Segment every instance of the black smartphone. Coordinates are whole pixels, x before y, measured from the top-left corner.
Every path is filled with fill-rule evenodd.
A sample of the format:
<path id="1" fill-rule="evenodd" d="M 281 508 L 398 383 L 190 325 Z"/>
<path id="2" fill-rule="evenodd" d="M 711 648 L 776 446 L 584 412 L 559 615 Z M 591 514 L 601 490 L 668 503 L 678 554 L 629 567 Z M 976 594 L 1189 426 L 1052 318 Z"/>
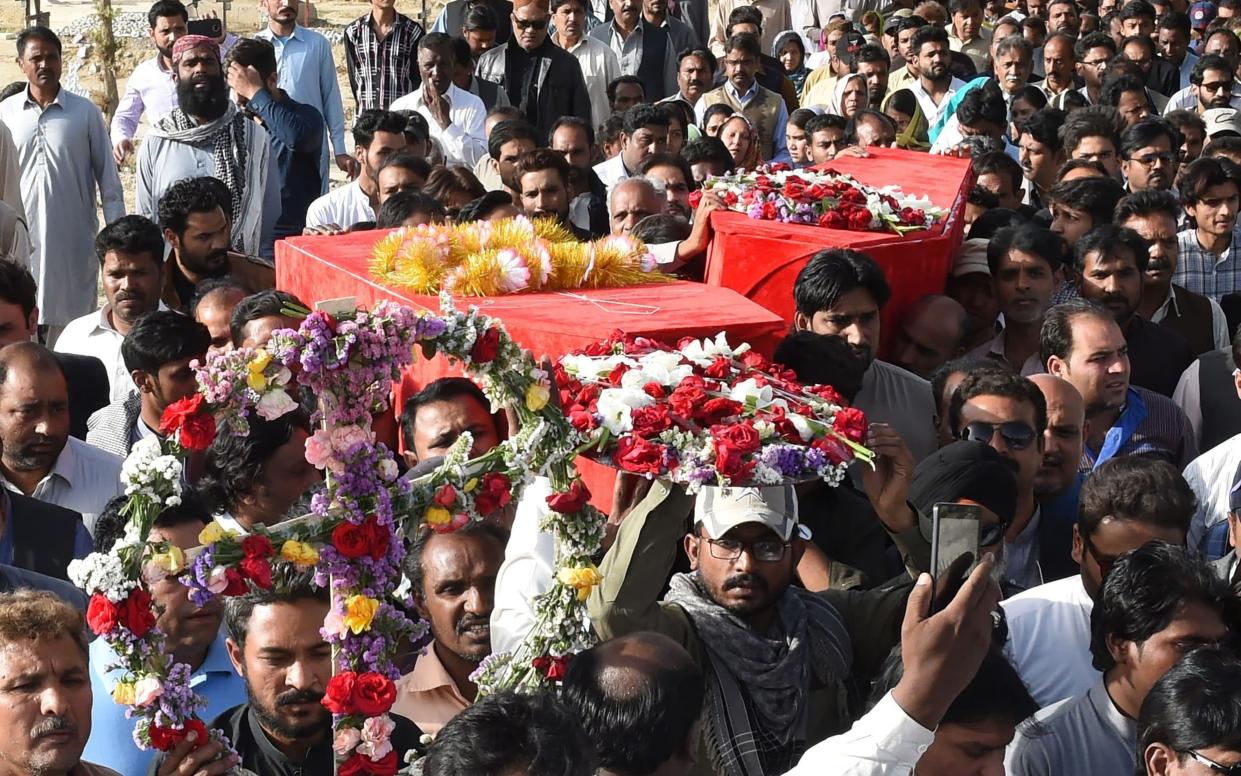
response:
<path id="1" fill-rule="evenodd" d="M 933 598 L 932 611 L 936 609 L 935 601 L 944 591 L 944 586 L 953 582 L 945 578 L 946 571 L 962 556 L 969 554 L 974 559 L 959 578 L 963 580 L 978 563 L 980 534 L 981 508 L 974 505 L 946 502 L 934 504 L 933 517 L 931 549 L 931 571 L 933 582 Z"/>
<path id="2" fill-rule="evenodd" d="M 217 39 L 223 36 L 223 21 L 217 18 L 189 20 L 187 30 L 189 34 L 206 36 L 213 39 Z"/>

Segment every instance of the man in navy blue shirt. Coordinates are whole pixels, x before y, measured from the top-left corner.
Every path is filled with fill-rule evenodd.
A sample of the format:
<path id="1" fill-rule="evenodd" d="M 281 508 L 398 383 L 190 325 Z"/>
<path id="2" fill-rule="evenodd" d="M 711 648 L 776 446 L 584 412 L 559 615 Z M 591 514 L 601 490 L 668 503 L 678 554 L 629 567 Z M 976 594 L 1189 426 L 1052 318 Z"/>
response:
<path id="1" fill-rule="evenodd" d="M 273 46 L 266 41 L 254 39 L 239 39 L 229 53 L 227 80 L 238 105 L 267 130 L 281 175 L 281 214 L 274 231 L 275 239 L 303 233 L 307 209 L 322 190 L 319 157 L 323 143 L 324 119 L 319 110 L 307 104 L 296 102 L 277 86 L 277 65 Z"/>

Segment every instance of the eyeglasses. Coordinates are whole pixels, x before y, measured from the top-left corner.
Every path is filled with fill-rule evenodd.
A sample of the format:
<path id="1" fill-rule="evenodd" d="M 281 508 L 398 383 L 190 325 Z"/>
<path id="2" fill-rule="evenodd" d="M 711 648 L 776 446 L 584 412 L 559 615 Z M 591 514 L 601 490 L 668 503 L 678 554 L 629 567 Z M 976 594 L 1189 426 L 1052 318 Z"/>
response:
<path id="1" fill-rule="evenodd" d="M 1178 753 L 1190 757 L 1213 772 L 1227 776 L 1241 776 L 1241 763 L 1229 766 L 1218 763 L 1193 750 L 1183 750 Z"/>
<path id="2" fill-rule="evenodd" d="M 788 547 L 787 543 L 774 540 L 766 540 L 750 543 L 727 539 L 717 540 L 707 538 L 707 542 L 710 548 L 710 553 L 713 558 L 732 561 L 738 559 L 743 551 L 747 551 L 758 562 L 770 563 L 782 560 Z"/>
<path id="3" fill-rule="evenodd" d="M 1139 156 L 1132 157 L 1131 160 L 1139 163 L 1148 168 L 1154 167 L 1158 164 L 1171 164 L 1177 159 L 1177 155 L 1169 152 L 1167 153 L 1162 153 L 1146 154 Z"/>
<path id="4" fill-rule="evenodd" d="M 1110 60 L 1106 58 L 1093 60 L 1085 60 L 1081 63 L 1083 66 L 1098 69 L 1106 68 Z"/>
<path id="5" fill-rule="evenodd" d="M 1106 580 L 1113 566 L 1118 560 L 1118 556 L 1106 556 L 1100 555 L 1091 542 L 1089 533 L 1081 532 L 1081 535 L 1084 547 L 1089 555 L 1094 559 L 1100 570 L 1100 578 L 1101 582 Z M 1240 772 L 1237 776 L 1241 776 Z"/>
<path id="6" fill-rule="evenodd" d="M 999 432 L 1007 447 L 1015 451 L 1021 451 L 1027 448 L 1034 442 L 1036 434 L 1033 428 L 1026 424 L 1019 421 L 1011 421 L 999 424 L 994 424 L 981 421 L 976 421 L 967 424 L 962 435 L 963 439 L 990 444 L 996 432 Z"/>
<path id="7" fill-rule="evenodd" d="M 514 22 L 519 30 L 542 30 L 547 28 L 549 23 L 549 19 L 543 19 L 525 20 L 514 18 Z"/>

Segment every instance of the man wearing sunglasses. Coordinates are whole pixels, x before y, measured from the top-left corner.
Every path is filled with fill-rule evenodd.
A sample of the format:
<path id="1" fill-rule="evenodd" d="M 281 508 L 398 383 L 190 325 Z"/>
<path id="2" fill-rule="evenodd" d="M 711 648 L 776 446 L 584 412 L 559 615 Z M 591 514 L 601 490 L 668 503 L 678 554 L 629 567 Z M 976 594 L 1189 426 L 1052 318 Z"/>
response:
<path id="1" fill-rule="evenodd" d="M 574 55 L 558 47 L 549 39 L 548 26 L 551 18 L 549 0 L 516 0 L 511 14 L 512 36 L 507 42 L 485 52 L 479 58 L 475 74 L 479 79 L 494 83 L 504 89 L 511 105 L 518 107 L 529 122 L 538 128 L 542 137 L 549 137 L 555 122 L 563 116 L 573 115 L 589 123 L 593 120 L 591 104 L 581 69 Z"/>
<path id="2" fill-rule="evenodd" d="M 1137 455 L 1168 461 L 1182 471 L 1197 455 L 1197 445 L 1186 415 L 1169 399 L 1146 389 L 1130 385 L 1130 365 L 1127 344 L 1121 329 L 1107 310 L 1088 300 L 1074 299 L 1050 309 L 1041 332 L 1041 347 L 1049 372 L 1070 382 L 1080 393 L 1086 405 L 1088 431 L 1079 469 L 1087 473 L 1113 457 Z"/>
<path id="3" fill-rule="evenodd" d="M 1229 495 L 1229 510 L 1227 521 L 1228 542 L 1234 548 L 1222 557 L 1212 563 L 1212 567 L 1223 580 L 1230 584 L 1234 592 L 1241 596 L 1241 565 L 1238 561 L 1238 547 L 1241 547 L 1241 466 L 1238 466 Z"/>
<path id="4" fill-rule="evenodd" d="M 1198 647 L 1220 643 L 1239 628 L 1238 603 L 1228 588 L 1203 562 L 1191 556 L 1183 547 L 1153 541 L 1117 559 L 1104 584 L 1092 618 L 1090 650 L 1095 664 L 1104 674 L 1084 693 L 1046 708 L 1035 715 L 1037 727 L 1021 730 L 1009 749 L 1005 765 L 1009 776 L 1059 776 L 1063 774 L 1130 774 L 1135 771 L 1138 714 L 1149 691 L 1185 654 Z"/>
<path id="5" fill-rule="evenodd" d="M 1202 647 L 1189 653 L 1156 683 L 1147 696 L 1138 719 L 1137 775 L 1142 776 L 1241 776 L 1241 697 L 1235 690 L 1241 686 L 1241 660 L 1235 651 L 1220 647 Z"/>
<path id="6" fill-rule="evenodd" d="M 1118 557 L 1153 540 L 1183 546 L 1194 507 L 1194 497 L 1183 477 L 1167 463 L 1136 457 L 1109 460 L 1086 479 L 1080 493 L 1080 513 L 1072 529 L 1072 557 L 1080 569 L 1074 575 L 1044 584 L 1002 602 L 1008 625 L 1008 641 L 1004 648 L 1040 707 L 1086 692 L 1099 677 L 1090 654 L 1090 615 L 1101 589 Z"/>
<path id="7" fill-rule="evenodd" d="M 987 444 L 996 450 L 1016 476 L 1017 498 L 1012 518 L 1006 532 L 1005 555 L 1007 562 L 1002 587 L 1010 595 L 1042 584 L 1045 575 L 1040 566 L 1041 556 L 1068 556 L 1067 536 L 1061 537 L 1061 546 L 1055 546 L 1049 526 L 1041 520 L 1041 512 L 1034 493 L 1034 483 L 1043 459 L 1043 433 L 1047 425 L 1046 402 L 1040 390 L 1029 380 L 1004 369 L 988 367 L 973 372 L 962 381 L 949 404 L 949 425 L 957 438 Z"/>

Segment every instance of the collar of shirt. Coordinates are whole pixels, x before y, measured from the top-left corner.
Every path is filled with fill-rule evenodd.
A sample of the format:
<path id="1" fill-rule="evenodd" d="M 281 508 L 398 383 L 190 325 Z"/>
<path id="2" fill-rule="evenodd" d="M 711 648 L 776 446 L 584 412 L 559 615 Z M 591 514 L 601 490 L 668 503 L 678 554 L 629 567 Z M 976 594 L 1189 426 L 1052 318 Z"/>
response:
<path id="1" fill-rule="evenodd" d="M 740 94 L 731 80 L 726 80 L 724 88 L 729 95 L 744 107 L 758 94 L 759 85 L 756 79 L 751 87 L 744 94 Z"/>
<path id="2" fill-rule="evenodd" d="M 1107 433 L 1102 447 L 1095 462 L 1095 467 L 1116 456 L 1125 443 L 1131 438 L 1138 427 L 1147 416 L 1147 410 L 1144 402 L 1139 393 L 1130 385 L 1127 392 L 1127 401 L 1116 422 Z"/>
<path id="3" fill-rule="evenodd" d="M 447 100 L 450 111 L 455 102 L 455 97 L 461 90 L 455 84 L 450 82 L 449 87 L 443 95 Z M 424 85 L 420 85 L 413 93 L 413 100 L 416 106 L 421 107 L 428 107 L 424 99 L 423 100 Z"/>
<path id="4" fill-rule="evenodd" d="M 35 108 L 41 110 L 47 110 L 32 98 L 30 91 L 29 83 L 24 91 L 25 101 L 23 105 L 24 108 Z M 65 88 L 62 83 L 58 90 L 56 97 L 48 104 L 47 109 L 55 105 L 64 108 L 61 98 L 65 93 Z"/>
<path id="5" fill-rule="evenodd" d="M 108 303 L 101 308 L 99 312 L 99 319 L 95 328 L 91 330 L 90 334 L 94 334 L 102 331 L 109 332 L 122 336 L 112 323 L 110 319 L 111 303 Z M 162 299 L 158 303 L 157 310 L 162 311 L 167 311 L 168 309 Z"/>
<path id="6" fill-rule="evenodd" d="M 1098 715 L 1101 722 L 1105 724 L 1121 739 L 1127 741 L 1136 740 L 1136 721 L 1123 714 L 1117 707 L 1106 690 L 1105 679 L 1101 678 L 1088 692 L 1088 699 Z"/>
<path id="7" fill-rule="evenodd" d="M 231 675 L 235 672 L 227 652 L 226 639 L 225 633 L 221 630 L 209 647 L 203 662 L 193 673 L 191 677 L 191 686 L 203 681 L 209 674 L 220 674 Z"/>
<path id="8" fill-rule="evenodd" d="M 249 727 L 251 737 L 260 750 L 260 756 L 270 764 L 287 767 L 298 767 L 288 757 L 273 744 L 268 735 L 263 729 L 254 712 L 253 704 L 249 704 L 242 724 Z M 322 737 L 321 741 L 310 747 L 301 765 L 322 761 L 331 763 L 333 757 L 331 749 L 332 739 L 330 734 Z"/>
<path id="9" fill-rule="evenodd" d="M 1170 313 L 1174 314 L 1178 319 L 1181 315 L 1174 291 L 1173 287 L 1169 285 L 1168 293 L 1166 298 L 1159 308 L 1152 314 L 1150 320 L 1157 323 L 1163 321 Z"/>
<path id="10" fill-rule="evenodd" d="M 446 688 L 450 689 L 454 695 L 459 695 L 456 685 L 439 658 L 433 642 L 423 655 L 419 656 L 413 670 L 405 679 L 403 683 L 405 690 L 414 693 L 430 692 Z"/>

